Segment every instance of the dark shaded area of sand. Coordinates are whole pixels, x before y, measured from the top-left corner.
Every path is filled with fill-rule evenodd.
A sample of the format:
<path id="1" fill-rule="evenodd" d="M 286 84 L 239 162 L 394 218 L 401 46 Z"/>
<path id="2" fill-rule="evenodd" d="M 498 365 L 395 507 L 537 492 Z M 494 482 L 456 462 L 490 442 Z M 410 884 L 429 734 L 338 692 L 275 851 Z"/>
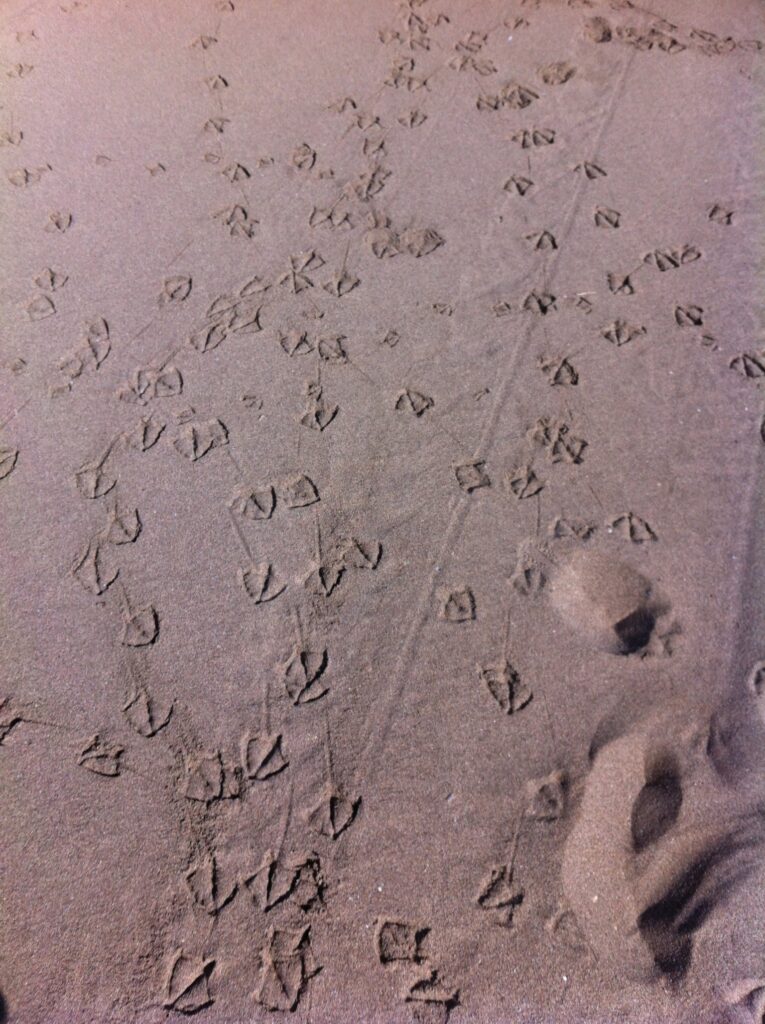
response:
<path id="1" fill-rule="evenodd" d="M 414 2 L 48 0 L 3 4 L 0 162 L 3 221 L 0 350 L 0 519 L 2 523 L 0 738 L 0 984 L 7 1020 L 27 1024 L 294 1019 L 314 1023 L 761 1022 L 765 1000 L 763 828 L 762 509 L 762 103 L 765 18 L 756 0 L 621 2 Z"/>

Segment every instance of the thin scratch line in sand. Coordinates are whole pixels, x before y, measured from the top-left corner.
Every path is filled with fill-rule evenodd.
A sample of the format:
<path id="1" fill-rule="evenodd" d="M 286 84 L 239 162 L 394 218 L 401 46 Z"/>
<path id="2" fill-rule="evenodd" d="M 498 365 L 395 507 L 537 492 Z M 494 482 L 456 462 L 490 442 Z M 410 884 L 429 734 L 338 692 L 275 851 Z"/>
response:
<path id="1" fill-rule="evenodd" d="M 409 677 L 408 667 L 427 619 L 439 575 L 441 565 L 453 547 L 462 531 L 470 505 L 470 498 L 466 495 L 458 495 L 453 502 L 448 524 L 435 563 L 428 576 L 422 591 L 412 623 L 404 639 L 392 676 L 392 684 L 383 698 L 382 712 L 375 716 L 371 726 L 355 772 L 357 778 L 362 777 L 368 781 L 373 772 L 374 758 L 377 749 L 383 747 L 393 723 L 394 710 L 399 701 Z M 511 363 L 474 454 L 474 458 L 488 451 L 490 442 L 495 437 L 500 415 L 509 392 L 514 369 Z M 521 349 L 516 347 L 513 364 Z M 384 718 L 382 726 L 378 727 L 380 717 Z"/>
<path id="2" fill-rule="evenodd" d="M 382 704 L 377 714 L 370 715 L 371 722 L 354 774 L 356 780 L 363 778 L 368 785 L 377 764 L 374 755 L 384 748 L 395 717 L 395 711 L 411 675 L 410 669 L 412 658 L 427 620 L 440 572 L 441 566 L 456 543 L 464 527 L 470 506 L 470 498 L 466 495 L 458 495 L 453 502 L 444 536 L 433 566 L 424 584 L 411 625 L 404 638 L 387 691 L 382 696 Z M 495 438 L 500 417 L 515 379 L 515 365 L 526 346 L 515 347 L 498 394 L 487 420 L 473 458 L 486 457 Z M 601 146 L 607 129 L 613 119 L 634 55 L 630 54 L 608 102 L 593 149 L 595 156 Z M 563 237 L 568 234 L 584 193 L 585 183 L 580 181 L 566 220 Z M 547 268 L 546 284 L 552 281 L 561 250 L 557 249 Z M 533 329 L 532 324 L 525 331 L 527 340 Z"/>
<path id="3" fill-rule="evenodd" d="M 596 160 L 603 143 L 605 135 L 613 120 L 614 115 L 621 99 L 628 73 L 631 68 L 637 52 L 636 50 L 631 50 L 622 68 L 620 75 L 603 112 L 603 116 L 591 152 L 590 160 Z M 544 280 L 546 286 L 552 282 L 553 276 L 553 270 L 561 255 L 563 246 L 560 244 L 567 239 L 572 229 L 575 217 L 581 205 L 587 186 L 586 178 L 582 177 L 574 191 L 571 204 L 565 217 L 558 248 L 553 254 L 549 271 Z"/>
<path id="4" fill-rule="evenodd" d="M 191 238 L 186 244 L 169 262 L 168 267 L 172 267 L 177 260 L 183 255 L 196 240 L 196 238 Z"/>
<path id="5" fill-rule="evenodd" d="M 763 484 L 763 444 L 756 442 L 751 460 L 750 476 L 745 499 L 738 505 L 747 512 L 739 521 L 745 523 L 744 529 L 736 530 L 736 535 L 741 538 L 734 556 L 738 562 L 739 578 L 732 610 L 733 622 L 730 634 L 733 638 L 728 664 L 728 687 L 735 693 L 740 693 L 746 674 L 754 661 L 762 656 L 762 647 L 759 639 L 760 631 L 752 628 L 752 622 L 746 612 L 753 605 L 761 608 L 764 587 L 762 581 L 763 559 L 763 544 L 761 538 L 761 512 L 765 504 L 765 488 Z M 757 423 L 762 422 L 765 411 L 763 402 L 757 416 Z"/>
<path id="6" fill-rule="evenodd" d="M 0 424 L 0 432 L 19 415 L 21 411 L 29 405 L 32 400 L 32 396 L 30 396 L 4 420 Z"/>
<path id="7" fill-rule="evenodd" d="M 33 0 L 33 1 L 17 12 L 8 16 L 7 24 L 9 25 L 13 22 L 18 20 L 36 8 L 42 6 L 43 0 Z"/>
<path id="8" fill-rule="evenodd" d="M 228 511 L 232 527 L 235 532 L 243 550 L 250 561 L 253 562 L 253 556 L 251 550 L 242 530 L 240 525 L 236 519 L 233 512 L 229 507 Z"/>

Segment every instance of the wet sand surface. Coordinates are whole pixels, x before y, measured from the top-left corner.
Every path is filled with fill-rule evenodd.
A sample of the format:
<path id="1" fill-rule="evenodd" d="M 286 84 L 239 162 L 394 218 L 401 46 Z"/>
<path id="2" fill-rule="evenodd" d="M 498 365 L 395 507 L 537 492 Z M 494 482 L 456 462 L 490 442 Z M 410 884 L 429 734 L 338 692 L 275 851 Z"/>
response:
<path id="1" fill-rule="evenodd" d="M 235 0 L 10 2 L 2 4 L 0 436 L 2 703 L 0 707 L 0 974 L 4 1019 L 22 1024 L 296 1021 L 317 1024 L 761 1022 L 765 1012 L 763 551 L 762 104 L 765 15 L 756 0 L 621 2 Z"/>

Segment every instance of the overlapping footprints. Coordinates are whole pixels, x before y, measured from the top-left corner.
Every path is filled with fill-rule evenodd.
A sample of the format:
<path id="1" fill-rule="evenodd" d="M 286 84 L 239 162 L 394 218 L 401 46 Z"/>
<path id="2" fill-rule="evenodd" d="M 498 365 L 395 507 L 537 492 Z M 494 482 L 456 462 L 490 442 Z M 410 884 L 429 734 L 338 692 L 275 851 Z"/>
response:
<path id="1" fill-rule="evenodd" d="M 264 604 L 274 600 L 283 594 L 287 588 L 287 583 L 282 582 L 278 577 L 272 564 L 268 562 L 254 562 L 238 570 L 238 578 L 245 593 L 253 605 Z"/>
<path id="2" fill-rule="evenodd" d="M 389 123 L 346 96 L 333 107 L 340 114 L 351 112 L 366 166 L 328 203 L 314 204 L 308 225 L 330 232 L 366 224 L 365 243 L 380 260 L 405 253 L 417 257 L 437 251 L 445 241 L 435 229 L 402 229 L 370 203 L 385 187 L 392 172 L 382 164 L 393 144 Z M 322 273 L 325 260 L 313 249 L 292 255 L 270 283 L 255 277 L 234 295 L 217 298 L 189 342 L 201 355 L 216 348 L 230 335 L 260 332 L 266 292 L 279 293 L 287 301 L 312 290 L 324 290 L 323 300 L 344 298 L 362 283 L 346 266 Z M 267 851 L 254 873 L 219 884 L 215 853 L 203 853 L 188 869 L 186 882 L 196 906 L 213 915 L 244 889 L 265 912 L 291 902 L 302 911 L 321 902 L 325 883 L 318 854 L 285 855 Z M 219 750 L 188 754 L 185 767 L 185 796 L 206 805 L 241 796 L 249 784 L 268 783 L 289 767 L 280 731 L 270 731 L 266 724 L 242 736 L 238 763 Z M 312 954 L 310 928 L 283 928 L 276 922 L 261 946 L 254 1000 L 269 1011 L 294 1011 L 319 968 Z M 382 964 L 417 967 L 406 980 L 405 1000 L 448 1013 L 459 997 L 430 965 L 423 949 L 428 929 L 394 920 L 378 921 L 376 948 Z M 141 534 L 139 511 L 114 505 L 103 533 L 84 549 L 73 573 L 90 594 L 115 593 L 120 569 L 109 557 Z M 162 436 L 192 463 L 229 441 L 222 421 L 194 413 L 176 428 L 152 412 L 123 441 L 136 452 L 150 451 Z M 310 704 L 327 693 L 328 654 L 321 642 L 298 640 L 276 671 L 294 705 Z M 233 515 L 252 524 L 270 520 L 282 507 L 301 508 L 320 500 L 308 477 L 296 477 L 292 504 L 283 481 L 241 485 L 229 503 Z M 169 966 L 164 1002 L 167 1009 L 190 1014 L 210 1004 L 215 961 L 176 951 Z M 330 771 L 317 800 L 302 816 L 318 835 L 317 843 L 339 839 L 356 817 L 359 797 L 335 784 Z M 328 597 L 350 568 L 373 569 L 380 557 L 379 545 L 341 537 L 318 561 L 310 580 Z M 552 463 L 581 464 L 588 442 L 572 434 L 574 419 L 557 411 L 539 417 L 526 440 Z M 478 670 L 482 689 L 493 709 L 511 717 L 527 707 L 533 696 L 507 658 Z M 420 105 L 395 118 L 402 129 L 416 128 L 428 118 L 427 96 L 435 81 L 418 57 L 396 55 L 386 82 L 390 89 L 418 95 Z M 343 364 L 349 359 L 345 335 L 284 328 L 277 339 L 290 358 L 312 355 L 323 363 Z M 475 901 L 482 910 L 503 915 L 508 925 L 523 898 L 510 861 L 491 868 Z M 137 370 L 120 397 L 140 405 L 183 393 L 183 379 L 175 366 L 153 365 Z M 526 815 L 542 827 L 557 820 L 566 812 L 567 780 L 564 773 L 554 772 L 528 784 Z M 400 11 L 396 27 L 380 32 L 385 45 L 428 51 L 431 31 L 442 21 L 409 5 Z M 131 693 L 122 710 L 135 731 L 144 738 L 154 737 L 169 722 L 173 704 L 157 704 L 142 684 Z M 472 31 L 459 39 L 450 66 L 473 82 L 498 73 L 483 51 L 487 35 Z M 675 52 L 682 45 L 663 36 L 632 34 L 602 18 L 587 21 L 589 38 Z M 83 467 L 76 484 L 83 495 L 95 500 L 114 493 L 119 474 L 111 453 Z M 271 563 L 256 561 L 241 570 L 242 587 L 253 604 L 267 603 L 283 591 Z M 339 411 L 319 381 L 308 382 L 300 424 L 321 435 Z M 541 97 L 532 86 L 511 81 L 478 98 L 478 109 L 522 111 Z M 465 622 L 476 616 L 472 589 L 458 584 L 437 594 L 438 612 L 447 622 Z M 636 546 L 657 540 L 653 526 L 629 510 L 607 518 L 605 527 Z M 539 358 L 540 380 L 556 388 L 580 384 L 572 356 L 554 355 Z M 518 499 L 538 496 L 545 485 L 531 462 L 522 460 L 504 479 L 510 494 Z M 549 531 L 561 551 L 589 540 L 597 528 L 590 523 L 556 516 Z M 483 460 L 452 463 L 456 486 L 468 495 L 493 486 Z M 514 592 L 530 598 L 547 583 L 539 565 L 521 556 L 510 581 Z M 644 263 L 661 272 L 697 261 L 700 252 L 686 245 L 647 252 Z M 125 607 L 125 634 L 142 646 L 157 617 L 152 606 Z M 309 183 L 321 169 L 317 153 L 309 141 L 287 146 L 291 166 Z M 540 286 L 514 304 L 520 311 L 544 317 L 565 303 Z M 395 396 L 395 410 L 421 419 L 433 408 L 433 398 L 407 387 Z M 232 235 L 252 236 L 257 221 L 244 205 L 231 207 L 217 215 Z M 566 233 L 531 222 L 526 240 L 535 253 L 555 252 Z M 531 152 L 558 142 L 554 129 L 530 126 L 517 129 L 513 142 Z M 602 336 L 617 349 L 647 332 L 622 318 L 602 327 Z M 546 86 L 561 87 L 578 72 L 574 65 L 561 61 L 538 68 L 538 77 Z M 159 299 L 163 306 L 183 303 L 191 291 L 191 279 L 167 279 Z M 246 184 L 256 166 L 221 158 L 216 167 L 233 184 Z M 619 229 L 622 215 L 610 206 L 589 206 L 591 222 L 601 229 Z M 635 291 L 634 272 L 608 274 L 607 285 L 618 302 Z M 591 194 L 606 172 L 594 159 L 576 165 Z M 677 305 L 674 315 L 678 326 L 700 327 L 704 313 L 699 307 Z M 536 188 L 530 177 L 517 173 L 507 180 L 505 191 L 519 199 Z M 746 353 L 732 367 L 748 378 L 762 375 L 759 355 Z M 109 743 L 97 736 L 88 760 L 109 767 Z M 208 75 L 207 86 L 219 99 L 233 83 L 226 74 Z M 730 226 L 734 211 L 717 203 L 707 214 L 711 222 Z M 222 115 L 204 122 L 207 136 L 221 136 L 230 120 Z M 638 626 L 619 629 L 612 622 L 607 628 L 632 644 Z M 89 346 L 81 355 L 86 368 L 104 360 Z M 193 45 L 203 51 L 215 46 L 216 36 L 202 34 Z M 38 285 L 48 295 L 58 290 L 54 271 Z M 598 299 L 583 295 L 578 308 L 588 312 Z M 514 312 L 509 303 L 497 303 L 497 316 Z M 248 408 L 262 408 L 262 400 L 246 395 Z M 577 601 L 587 586 L 579 569 Z M 392 348 L 400 337 L 390 331 L 384 343 Z M 653 612 L 651 587 L 640 591 Z M 592 641 L 593 631 L 586 625 L 580 632 Z M 451 304 L 441 303 L 438 311 L 451 314 Z M 639 618 L 648 606 L 637 601 Z M 552 592 L 561 590 L 556 572 Z"/>
<path id="3" fill-rule="evenodd" d="M 372 253 L 379 259 L 383 259 L 405 254 L 418 258 L 429 255 L 445 244 L 445 240 L 441 234 L 432 227 L 399 229 L 392 225 L 391 218 L 380 210 L 376 210 L 367 217 L 369 227 L 364 236 L 364 241 Z"/>
<path id="4" fill-rule="evenodd" d="M 460 991 L 444 981 L 438 968 L 433 966 L 431 960 L 432 955 L 427 947 L 431 931 L 430 927 L 395 919 L 381 917 L 375 921 L 374 936 L 374 947 L 378 960 L 384 967 L 403 978 L 401 998 L 406 1002 L 433 1008 L 438 1015 L 430 1019 L 445 1022 L 460 999 Z"/>
<path id="5" fill-rule="evenodd" d="M 307 989 L 309 982 L 321 969 L 314 956 L 311 944 L 310 926 L 294 929 L 270 926 L 266 940 L 258 955 L 259 965 L 259 978 L 253 997 L 256 1003 L 271 1011 L 290 1012 L 295 1010 Z"/>
<path id="6" fill-rule="evenodd" d="M 282 664 L 279 669 L 284 687 L 291 701 L 296 705 L 310 703 L 324 696 L 329 691 L 323 680 L 329 661 L 326 648 L 313 648 L 296 645 Z"/>
<path id="7" fill-rule="evenodd" d="M 171 362 L 158 367 L 151 366 L 139 367 L 133 373 L 130 379 L 119 387 L 117 394 L 122 401 L 143 406 L 154 400 L 175 398 L 183 393 L 183 378 L 180 371 Z"/>
<path id="8" fill-rule="evenodd" d="M 452 589 L 445 587 L 440 588 L 437 593 L 438 611 L 439 618 L 448 623 L 456 624 L 470 622 L 476 618 L 476 603 L 473 591 L 469 586 L 462 585 Z"/>
<path id="9" fill-rule="evenodd" d="M 174 952 L 167 969 L 164 986 L 162 1004 L 165 1009 L 179 1012 L 185 1015 L 194 1014 L 211 1005 L 214 1001 L 210 984 L 216 964 L 215 959 L 188 955 L 181 947 Z"/>
<path id="10" fill-rule="evenodd" d="M 55 397 L 70 392 L 76 380 L 85 374 L 98 371 L 111 352 L 110 330 L 108 322 L 103 318 L 98 318 L 85 323 L 82 340 L 58 363 L 61 379 L 50 387 L 50 396 Z"/>
<path id="11" fill-rule="evenodd" d="M 314 250 L 309 250 L 298 254 L 290 256 L 287 269 L 277 278 L 277 284 L 290 290 L 293 294 L 297 295 L 309 288 L 313 288 L 315 283 L 312 274 L 324 266 L 324 259 Z"/>
<path id="12" fill-rule="evenodd" d="M 197 351 L 203 354 L 219 347 L 229 335 L 247 335 L 259 332 L 262 328 L 260 319 L 263 297 L 270 287 L 269 283 L 265 282 L 258 276 L 254 276 L 245 282 L 234 295 L 225 294 L 216 297 L 207 309 L 204 323 L 193 331 L 189 338 L 189 344 Z M 235 220 L 234 226 L 242 222 Z"/>
<path id="13" fill-rule="evenodd" d="M 380 542 L 363 540 L 352 536 L 340 535 L 334 539 L 331 545 L 323 551 L 317 546 L 317 554 L 316 563 L 304 580 L 304 585 L 312 592 L 328 598 L 346 577 L 348 573 L 354 570 L 376 570 L 384 553 Z"/>
<path id="14" fill-rule="evenodd" d="M 142 528 L 140 513 L 136 508 L 121 507 L 115 502 L 109 511 L 106 524 L 91 536 L 75 558 L 70 573 L 88 593 L 99 597 L 113 585 L 119 574 L 115 557 L 109 553 L 111 548 L 133 543 L 139 538 Z M 146 435 L 147 423 L 143 423 L 137 437 L 132 433 L 115 437 L 99 457 L 82 465 L 74 474 L 75 485 L 80 495 L 87 499 L 98 500 L 110 495 L 116 487 L 117 473 L 109 464 L 121 448 L 145 450 L 159 438 Z M 136 648 L 152 646 L 159 637 L 160 625 L 159 614 L 153 605 L 132 603 L 123 585 L 118 600 L 122 623 L 119 641 L 124 646 Z"/>
<path id="15" fill-rule="evenodd" d="M 151 738 L 155 736 L 169 723 L 173 710 L 173 702 L 162 705 L 151 695 L 145 686 L 140 685 L 135 687 L 122 707 L 122 711 L 132 728 L 140 735 L 145 738 Z"/>
<path id="16" fill-rule="evenodd" d="M 480 910 L 492 912 L 497 922 L 505 927 L 512 927 L 518 909 L 524 901 L 525 892 L 515 879 L 513 863 L 500 863 L 492 867 L 482 881 L 475 898 Z"/>
<path id="17" fill-rule="evenodd" d="M 232 900 L 237 890 L 237 882 L 226 885 L 222 884 L 215 854 L 208 854 L 200 857 L 189 867 L 184 876 L 184 880 L 193 902 L 210 915 L 216 915 Z"/>
<path id="18" fill-rule="evenodd" d="M 506 658 L 502 661 L 479 668 L 478 672 L 479 678 L 502 712 L 510 717 L 525 708 L 531 701 L 534 694 L 531 689 L 522 679 L 519 673 Z"/>
<path id="19" fill-rule="evenodd" d="M 304 912 L 323 906 L 326 886 L 319 855 L 314 852 L 294 853 L 286 856 L 267 850 L 255 871 L 245 877 L 244 884 L 251 898 L 263 911 L 268 912 L 288 901 Z"/>
<path id="20" fill-rule="evenodd" d="M 115 777 L 120 775 L 122 768 L 122 756 L 124 752 L 124 748 L 97 734 L 87 741 L 80 752 L 77 763 L 94 774 L 107 777 Z"/>
<path id="21" fill-rule="evenodd" d="M 588 443 L 585 439 L 574 435 L 571 431 L 571 425 L 568 421 L 550 417 L 541 417 L 529 432 L 529 438 L 537 446 L 543 449 L 552 463 L 567 463 L 577 465 L 582 463 Z"/>
<path id="22" fill-rule="evenodd" d="M 253 216 L 247 206 L 240 204 L 236 204 L 217 211 L 212 215 L 214 219 L 220 221 L 232 238 L 241 238 L 252 239 L 255 235 L 259 220 Z"/>
<path id="23" fill-rule="evenodd" d="M 242 771 L 241 766 L 224 758 L 220 750 L 216 750 L 186 755 L 182 787 L 182 792 L 185 798 L 204 805 L 209 805 L 221 800 L 238 799 L 242 793 Z"/>
<path id="24" fill-rule="evenodd" d="M 298 509 L 311 506 L 320 500 L 319 493 L 313 481 L 306 474 L 296 474 L 287 477 L 274 484 L 270 483 L 252 486 L 241 485 L 230 500 L 229 506 L 236 514 L 249 521 L 264 521 L 270 519 L 277 507 L 277 501 L 284 504 L 287 509 Z"/>

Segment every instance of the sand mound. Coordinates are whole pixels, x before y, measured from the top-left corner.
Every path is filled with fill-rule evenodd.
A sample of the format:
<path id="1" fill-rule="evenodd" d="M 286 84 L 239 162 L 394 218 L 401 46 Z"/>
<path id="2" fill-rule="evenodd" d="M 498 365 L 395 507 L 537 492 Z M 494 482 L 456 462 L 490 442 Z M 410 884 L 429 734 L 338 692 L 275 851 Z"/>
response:
<path id="1" fill-rule="evenodd" d="M 645 648 L 651 638 L 658 616 L 663 610 L 655 596 L 651 582 L 628 564 L 609 556 L 581 549 L 577 550 L 553 578 L 551 590 L 553 605 L 565 621 L 590 643 L 602 650 L 617 654 L 631 654 Z"/>
<path id="2" fill-rule="evenodd" d="M 592 745 L 596 752 L 577 820 L 566 843 L 562 870 L 565 893 L 597 958 L 614 969 L 645 980 L 662 976 L 675 981 L 683 977 L 691 964 L 696 933 L 741 882 L 748 878 L 761 860 L 765 829 L 758 802 L 743 790 L 733 789 L 717 768 L 726 761 L 727 731 L 719 727 L 724 714 L 692 714 L 678 705 L 653 715 L 627 733 Z"/>

